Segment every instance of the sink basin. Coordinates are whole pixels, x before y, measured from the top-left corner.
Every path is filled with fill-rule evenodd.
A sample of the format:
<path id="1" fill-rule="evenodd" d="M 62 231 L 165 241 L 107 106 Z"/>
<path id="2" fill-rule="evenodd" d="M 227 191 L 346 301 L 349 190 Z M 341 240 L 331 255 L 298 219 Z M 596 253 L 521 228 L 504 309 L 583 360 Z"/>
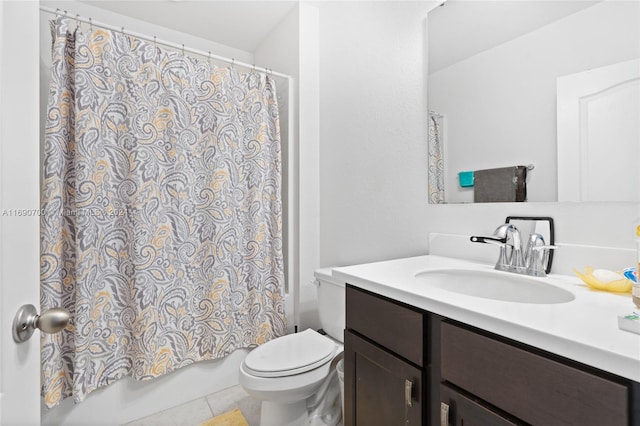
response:
<path id="1" fill-rule="evenodd" d="M 566 303 L 575 299 L 573 293 L 558 287 L 542 282 L 544 279 L 536 279 L 526 276 L 512 273 L 490 270 L 448 269 L 440 269 L 421 272 L 414 276 L 426 285 L 451 292 L 487 299 L 511 302 L 535 304 L 553 304 Z"/>

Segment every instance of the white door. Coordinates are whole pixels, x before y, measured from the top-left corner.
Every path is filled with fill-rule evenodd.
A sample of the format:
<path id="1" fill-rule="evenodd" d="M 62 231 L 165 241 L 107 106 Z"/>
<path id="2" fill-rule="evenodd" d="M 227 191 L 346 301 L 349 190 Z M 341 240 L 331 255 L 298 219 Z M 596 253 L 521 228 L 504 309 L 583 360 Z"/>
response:
<path id="1" fill-rule="evenodd" d="M 0 7 L 0 361 L 0 425 L 40 425 L 40 400 L 39 395 L 40 371 L 39 336 L 37 331 L 29 341 L 18 345 L 13 341 L 11 327 L 14 315 L 21 305 L 29 303 L 39 307 L 39 219 L 37 215 L 39 204 L 39 103 L 38 84 L 39 58 L 38 1 L 12 1 L 0 0 Z"/>
<path id="2" fill-rule="evenodd" d="M 558 179 L 559 201 L 640 201 L 640 60 L 633 60 L 558 78 L 557 88 L 558 112 Z"/>

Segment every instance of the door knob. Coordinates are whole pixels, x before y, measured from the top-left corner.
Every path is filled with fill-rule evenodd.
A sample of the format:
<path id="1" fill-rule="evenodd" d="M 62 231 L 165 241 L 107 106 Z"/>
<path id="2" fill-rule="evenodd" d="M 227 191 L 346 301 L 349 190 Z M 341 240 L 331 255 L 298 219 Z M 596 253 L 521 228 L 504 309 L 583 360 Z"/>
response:
<path id="1" fill-rule="evenodd" d="M 32 335 L 36 328 L 46 333 L 55 333 L 60 331 L 66 327 L 70 320 L 70 314 L 66 309 L 60 308 L 53 308 L 45 311 L 38 315 L 35 307 L 29 303 L 21 307 L 14 318 L 13 325 L 13 338 L 16 343 L 21 343 L 27 341 Z"/>

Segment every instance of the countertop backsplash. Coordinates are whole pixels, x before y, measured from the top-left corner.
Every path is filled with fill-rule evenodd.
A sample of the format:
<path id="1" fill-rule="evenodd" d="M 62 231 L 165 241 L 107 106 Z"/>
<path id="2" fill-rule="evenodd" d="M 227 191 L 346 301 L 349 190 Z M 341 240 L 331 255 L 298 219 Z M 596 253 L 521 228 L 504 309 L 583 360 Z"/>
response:
<path id="1" fill-rule="evenodd" d="M 551 274 L 574 275 L 573 269 L 583 270 L 585 266 L 616 271 L 620 271 L 627 267 L 634 266 L 636 261 L 636 250 L 630 249 L 589 245 L 571 244 L 555 242 L 558 247 L 555 251 Z M 429 233 L 429 254 L 460 259 L 487 264 L 493 264 L 497 261 L 499 252 L 498 246 L 494 245 L 471 243 L 469 235 L 438 233 Z"/>

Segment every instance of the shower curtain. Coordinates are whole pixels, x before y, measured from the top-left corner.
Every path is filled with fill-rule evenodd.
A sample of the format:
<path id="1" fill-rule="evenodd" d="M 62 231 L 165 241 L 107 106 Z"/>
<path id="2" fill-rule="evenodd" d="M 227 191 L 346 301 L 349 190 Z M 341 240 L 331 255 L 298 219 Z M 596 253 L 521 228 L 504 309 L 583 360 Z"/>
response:
<path id="1" fill-rule="evenodd" d="M 430 203 L 444 203 L 444 165 L 442 131 L 442 116 L 431 112 L 429 113 L 428 142 L 428 190 Z"/>
<path id="2" fill-rule="evenodd" d="M 46 406 L 52 407 L 70 395 L 78 403 L 94 390 L 126 376 L 145 381 L 198 361 L 223 357 L 237 349 L 255 346 L 285 333 L 283 281 L 281 171 L 279 124 L 274 81 L 264 74 L 217 67 L 118 32 L 96 29 L 85 34 L 70 29 L 68 20 L 60 18 L 53 23 L 53 61 L 44 146 L 41 233 L 41 308 L 63 306 L 71 312 L 72 322 L 62 333 L 42 336 L 42 390 Z"/>

